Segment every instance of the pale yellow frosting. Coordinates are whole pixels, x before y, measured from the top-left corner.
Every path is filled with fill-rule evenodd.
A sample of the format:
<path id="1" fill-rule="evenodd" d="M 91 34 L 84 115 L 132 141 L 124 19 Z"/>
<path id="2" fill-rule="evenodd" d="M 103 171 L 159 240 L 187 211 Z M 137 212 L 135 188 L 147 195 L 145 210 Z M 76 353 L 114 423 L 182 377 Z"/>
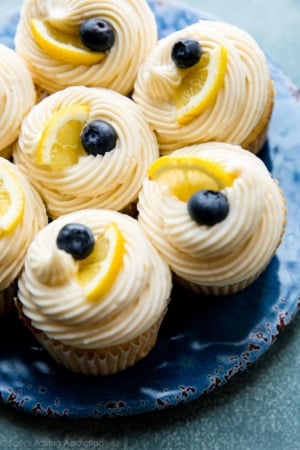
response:
<path id="1" fill-rule="evenodd" d="M 16 180 L 15 181 L 21 189 L 24 195 L 24 207 L 21 219 L 16 226 L 11 232 L 2 234 L 0 240 L 0 291 L 6 289 L 17 277 L 22 269 L 27 249 L 29 245 L 39 230 L 43 228 L 48 223 L 45 208 L 40 197 L 30 184 L 23 174 L 18 170 L 16 166 L 4 158 L 0 158 L 0 171 L 5 170 L 13 174 Z"/>
<path id="2" fill-rule="evenodd" d="M 237 176 L 232 185 L 222 190 L 229 203 L 229 213 L 224 220 L 212 226 L 197 224 L 189 215 L 186 202 L 181 201 L 156 181 L 145 179 L 139 198 L 138 206 L 139 214 L 139 222 L 154 245 L 170 265 L 173 271 L 183 279 L 202 286 L 227 286 L 249 279 L 265 267 L 279 244 L 285 221 L 285 209 L 283 197 L 277 183 L 272 178 L 263 162 L 253 154 L 235 145 L 214 142 L 187 147 L 177 151 L 173 154 L 195 155 L 221 164 L 226 170 L 235 172 Z"/>
<path id="3" fill-rule="evenodd" d="M 153 48 L 157 40 L 157 27 L 153 13 L 145 0 L 26 0 L 21 11 L 21 18 L 18 26 L 15 40 L 16 50 L 24 59 L 36 83 L 49 92 L 53 92 L 71 85 L 84 85 L 92 87 L 104 87 L 113 89 L 123 94 L 128 94 L 132 89 L 138 68 Z M 52 58 L 45 53 L 34 40 L 31 30 L 31 19 L 46 19 L 54 26 L 62 30 L 71 32 L 78 31 L 81 23 L 90 17 L 99 17 L 108 21 L 113 28 L 115 35 L 115 43 L 101 62 L 91 66 L 85 65 L 69 64 Z"/>
<path id="4" fill-rule="evenodd" d="M 141 228 L 136 220 L 124 214 L 112 211 L 91 209 L 81 211 L 61 217 L 51 223 L 39 233 L 29 249 L 22 275 L 19 281 L 19 297 L 23 307 L 23 312 L 31 321 L 33 326 L 43 331 L 51 338 L 78 348 L 95 349 L 108 347 L 128 342 L 146 331 L 158 321 L 166 308 L 171 288 L 171 277 L 169 268 L 146 238 Z M 110 222 L 114 222 L 122 232 L 125 242 L 125 251 L 123 266 L 110 290 L 98 302 L 87 300 L 75 277 L 76 264 L 72 257 L 56 247 L 56 238 L 62 226 L 70 222 L 81 223 L 89 226 L 96 238 Z M 55 283 L 53 279 L 53 271 L 57 271 L 57 263 L 61 267 L 65 267 L 63 277 Z"/>
<path id="5" fill-rule="evenodd" d="M 157 134 L 162 155 L 184 146 L 211 141 L 220 141 L 241 144 L 251 133 L 261 119 L 267 105 L 270 76 L 265 57 L 262 51 L 249 34 L 234 26 L 219 22 L 201 21 L 184 29 L 173 33 L 160 41 L 140 68 L 134 88 L 133 98 L 141 107 L 148 121 Z M 178 69 L 171 58 L 171 51 L 174 44 L 179 40 L 187 37 L 198 41 L 204 52 L 209 52 L 219 45 L 224 46 L 228 52 L 228 60 L 224 83 L 217 96 L 216 100 L 199 115 L 185 125 L 178 124 L 175 119 L 176 111 L 174 99 L 175 92 L 186 72 L 186 69 Z"/>
<path id="6" fill-rule="evenodd" d="M 23 122 L 20 136 L 13 155 L 16 163 L 24 173 L 26 173 L 46 203 L 49 214 L 52 218 L 84 208 L 98 207 L 115 210 L 122 210 L 132 202 L 136 200 L 148 167 L 158 156 L 158 145 L 155 137 L 137 105 L 125 96 L 108 89 L 79 87 L 71 87 L 49 96 L 35 106 Z M 87 155 L 80 158 L 78 163 L 64 170 L 49 170 L 37 164 L 36 155 L 36 150 L 42 131 L 54 112 L 68 105 L 84 104 L 89 106 L 90 110 L 88 121 L 99 119 L 104 120 L 112 125 L 118 136 L 116 147 L 104 155 Z"/>
<path id="7" fill-rule="evenodd" d="M 7 148 L 17 139 L 22 120 L 36 102 L 36 94 L 31 76 L 23 60 L 11 49 L 0 43 L 0 155 L 5 156 L 9 153 Z"/>

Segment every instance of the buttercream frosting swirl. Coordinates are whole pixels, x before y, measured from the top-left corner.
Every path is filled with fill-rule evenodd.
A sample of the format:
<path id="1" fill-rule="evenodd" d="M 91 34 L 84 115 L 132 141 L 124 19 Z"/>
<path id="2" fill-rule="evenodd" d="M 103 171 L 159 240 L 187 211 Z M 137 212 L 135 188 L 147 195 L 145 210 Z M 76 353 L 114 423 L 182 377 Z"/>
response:
<path id="1" fill-rule="evenodd" d="M 24 58 L 36 84 L 49 92 L 54 92 L 71 85 L 83 85 L 91 87 L 104 87 L 113 89 L 123 94 L 127 94 L 131 92 L 138 68 L 153 48 L 157 40 L 157 28 L 154 16 L 146 0 L 26 0 L 21 11 L 21 16 L 15 39 L 16 51 Z M 46 54 L 39 46 L 34 39 L 31 28 L 32 19 L 46 20 L 54 26 L 63 31 L 68 32 L 78 31 L 81 23 L 91 17 L 99 17 L 110 23 L 114 31 L 115 37 L 115 42 L 102 61 L 92 65 L 72 64 L 57 60 Z"/>
<path id="2" fill-rule="evenodd" d="M 34 107 L 23 122 L 19 139 L 13 154 L 15 162 L 28 176 L 33 184 L 40 193 L 47 206 L 49 215 L 53 218 L 80 209 L 93 207 L 116 210 L 122 210 L 132 202 L 136 200 L 148 167 L 158 156 L 158 147 L 156 138 L 143 116 L 139 108 L 134 102 L 118 93 L 108 89 L 79 87 L 69 87 L 46 98 Z M 109 123 L 115 130 L 118 137 L 116 146 L 113 150 L 102 155 L 88 155 L 80 157 L 78 163 L 63 170 L 48 170 L 37 163 L 36 152 L 41 133 L 54 112 L 67 105 L 89 105 L 89 121 L 98 120 L 103 120 Z"/>
<path id="3" fill-rule="evenodd" d="M 33 82 L 30 74 L 23 60 L 11 49 L 0 43 L 0 156 L 9 156 L 10 151 L 8 148 L 17 139 L 21 124 L 23 119 L 35 103 L 36 99 L 36 95 Z"/>
<path id="4" fill-rule="evenodd" d="M 221 192 L 227 197 L 229 205 L 229 213 L 224 220 L 212 226 L 197 224 L 189 215 L 186 202 L 181 201 L 155 180 L 145 179 L 138 203 L 139 221 L 150 239 L 176 274 L 183 279 L 201 286 L 225 286 L 232 285 L 251 278 L 264 269 L 277 248 L 282 234 L 285 221 L 285 206 L 281 190 L 268 171 L 262 160 L 239 146 L 223 143 L 213 142 L 188 147 L 175 151 L 174 154 L 198 156 L 205 159 L 217 162 L 237 175 L 232 186 L 224 188 Z"/>
<path id="5" fill-rule="evenodd" d="M 52 222 L 38 234 L 30 247 L 26 258 L 25 267 L 19 282 L 19 297 L 23 307 L 23 312 L 31 321 L 33 326 L 42 331 L 51 338 L 78 348 L 95 349 L 108 347 L 128 342 L 146 331 L 158 321 L 166 308 L 171 288 L 171 277 L 169 268 L 146 238 L 141 228 L 136 220 L 124 214 L 107 210 L 92 209 L 79 211 L 59 218 Z M 50 281 L 52 279 L 51 258 L 53 264 L 57 264 L 57 258 L 64 258 L 63 251 L 55 252 L 56 238 L 63 225 L 73 222 L 81 223 L 89 227 L 96 237 L 103 232 L 108 224 L 114 222 L 122 232 L 125 242 L 125 254 L 123 260 L 123 266 L 112 287 L 99 302 L 87 300 L 71 269 L 64 280 L 55 284 L 47 280 L 47 272 Z M 41 266 L 41 271 L 37 273 L 35 268 Z M 44 254 L 49 254 L 49 259 L 44 259 Z"/>
<path id="6" fill-rule="evenodd" d="M 43 228 L 48 222 L 44 205 L 40 197 L 30 184 L 24 175 L 18 170 L 16 166 L 4 158 L 0 158 L 0 171 L 7 170 L 13 174 L 24 195 L 24 206 L 22 216 L 12 231 L 8 233 L 1 234 L 0 243 L 0 251 L 1 255 L 0 264 L 0 291 L 6 289 L 19 275 L 23 265 L 27 249 L 29 245 L 39 230 Z"/>
<path id="7" fill-rule="evenodd" d="M 165 154 L 187 145 L 211 141 L 221 141 L 236 144 L 241 144 L 246 141 L 262 118 L 268 105 L 270 90 L 270 76 L 265 57 L 258 45 L 248 33 L 234 26 L 216 21 L 202 21 L 175 32 L 160 40 L 139 70 L 134 87 L 133 98 L 141 107 L 148 121 L 157 134 L 161 152 Z M 218 93 L 217 98 L 201 113 L 188 123 L 181 125 L 176 121 L 175 91 L 180 84 L 185 73 L 185 69 L 178 69 L 171 58 L 172 47 L 178 40 L 188 38 L 197 40 L 205 53 L 209 53 L 218 46 L 224 46 L 228 53 L 227 67 L 224 82 Z"/>

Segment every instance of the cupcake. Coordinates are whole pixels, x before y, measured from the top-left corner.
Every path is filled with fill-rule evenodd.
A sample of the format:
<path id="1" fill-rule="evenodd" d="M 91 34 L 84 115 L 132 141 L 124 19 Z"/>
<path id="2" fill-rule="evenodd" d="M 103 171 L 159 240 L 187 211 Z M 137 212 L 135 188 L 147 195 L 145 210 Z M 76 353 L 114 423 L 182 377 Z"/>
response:
<path id="1" fill-rule="evenodd" d="M 182 147 L 212 141 L 219 141 L 240 145 L 256 154 L 264 144 L 273 107 L 274 90 L 264 53 L 249 34 L 234 26 L 216 21 L 200 21 L 179 31 L 174 32 L 165 38 L 160 40 L 139 70 L 134 87 L 133 99 L 140 105 L 148 121 L 158 137 L 161 154 L 167 154 Z"/>
<path id="2" fill-rule="evenodd" d="M 16 280 L 22 269 L 27 249 L 37 232 L 46 225 L 47 219 L 44 206 L 40 198 L 24 176 L 13 164 L 4 158 L 0 157 L 0 251 L 1 255 L 0 266 L 0 316 L 9 311 L 13 306 L 13 298 L 16 292 Z"/>
<path id="3" fill-rule="evenodd" d="M 157 28 L 154 16 L 146 0 L 110 0 L 109 2 L 101 0 L 25 0 L 23 5 L 15 39 L 16 52 L 24 59 L 31 73 L 35 83 L 41 88 L 50 93 L 60 90 L 72 85 L 82 85 L 90 87 L 103 87 L 113 89 L 125 95 L 131 93 L 138 68 L 153 48 L 157 40 Z"/>
<path id="4" fill-rule="evenodd" d="M 253 282 L 265 269 L 276 251 L 283 235 L 285 223 L 285 204 L 281 190 L 260 158 L 236 145 L 225 143 L 212 142 L 186 147 L 158 159 L 149 169 L 149 174 L 143 185 L 138 204 L 138 220 L 148 237 L 171 268 L 175 276 L 182 284 L 196 292 L 211 295 L 223 295 L 239 291 Z"/>
<path id="5" fill-rule="evenodd" d="M 134 211 L 134 205 L 149 165 L 159 156 L 157 140 L 137 105 L 133 101 L 118 93 L 109 89 L 80 87 L 76 86 L 62 90 L 45 98 L 32 109 L 23 122 L 19 138 L 13 153 L 14 162 L 29 178 L 44 200 L 50 217 L 54 218 L 77 210 L 95 207 L 120 211 Z"/>
<path id="6" fill-rule="evenodd" d="M 11 49 L 0 43 L 0 83 L 1 87 L 0 94 L 0 156 L 9 159 L 12 151 L 12 145 L 17 139 L 22 120 L 36 102 L 36 95 L 33 82 L 30 74 L 23 60 Z"/>
<path id="7" fill-rule="evenodd" d="M 17 306 L 21 317 L 37 338 L 55 360 L 72 371 L 93 375 L 106 375 L 121 371 L 146 356 L 156 343 L 159 328 L 166 311 L 171 288 L 171 276 L 169 268 L 146 238 L 136 219 L 115 211 L 95 209 L 87 209 L 63 216 L 53 221 L 38 234 L 28 251 L 23 272 L 19 280 L 19 288 Z"/>

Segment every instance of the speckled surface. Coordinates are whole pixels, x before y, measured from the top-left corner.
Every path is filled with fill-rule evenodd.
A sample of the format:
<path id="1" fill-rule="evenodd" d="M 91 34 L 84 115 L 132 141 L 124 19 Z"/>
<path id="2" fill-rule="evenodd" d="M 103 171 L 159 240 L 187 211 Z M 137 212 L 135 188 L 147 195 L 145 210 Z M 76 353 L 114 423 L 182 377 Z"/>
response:
<path id="1" fill-rule="evenodd" d="M 300 363 L 299 345 L 300 341 L 300 319 L 298 315 L 266 354 L 250 369 L 236 377 L 227 385 L 205 397 L 187 404 L 172 409 L 131 417 L 127 417 L 110 420 L 82 420 L 71 421 L 61 418 L 57 420 L 34 416 L 4 406 L 0 406 L 0 448 L 68 448 L 141 449 L 204 449 L 275 450 L 279 449 L 292 450 L 299 450 L 300 428 L 300 392 L 298 387 Z M 228 21 L 238 24 L 247 29 L 250 25 L 255 30 L 251 33 L 261 42 L 259 35 L 264 39 L 263 46 L 267 52 L 285 71 L 293 81 L 300 80 L 300 67 L 288 43 L 296 41 L 298 31 L 294 25 L 300 21 L 298 0 L 284 2 L 284 15 L 282 11 L 282 1 L 254 1 L 248 6 L 232 0 L 228 0 L 222 4 L 218 1 L 210 0 L 209 5 L 202 2 L 189 2 Z M 268 25 L 264 26 L 264 17 Z M 290 30 L 289 34 L 281 30 Z M 5 6 L 2 0 L 1 9 Z"/>

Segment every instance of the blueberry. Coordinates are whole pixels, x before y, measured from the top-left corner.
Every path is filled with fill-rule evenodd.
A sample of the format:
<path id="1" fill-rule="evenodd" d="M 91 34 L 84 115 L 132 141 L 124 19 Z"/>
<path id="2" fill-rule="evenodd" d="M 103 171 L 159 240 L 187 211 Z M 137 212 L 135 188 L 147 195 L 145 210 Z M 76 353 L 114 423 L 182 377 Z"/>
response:
<path id="1" fill-rule="evenodd" d="M 188 207 L 188 211 L 192 219 L 198 223 L 204 225 L 213 225 L 224 220 L 227 216 L 229 211 L 229 206 L 228 201 L 226 196 L 220 192 L 209 190 L 199 190 L 189 199 L 187 207 Z"/>
<path id="2" fill-rule="evenodd" d="M 88 48 L 93 51 L 104 52 L 110 49 L 114 45 L 115 39 L 115 35 L 112 26 L 105 20 L 101 18 L 90 18 L 83 22 L 80 27 L 80 37 L 83 44 Z"/>
<path id="3" fill-rule="evenodd" d="M 56 243 L 57 243 L 58 248 L 72 255 L 75 260 L 85 259 L 92 251 L 94 247 L 95 241 L 92 231 L 86 226 L 82 224 L 76 223 L 71 223 L 62 227 L 62 228 L 58 234 Z"/>
<path id="4" fill-rule="evenodd" d="M 116 133 L 114 129 L 108 122 L 100 120 L 95 120 L 88 123 L 83 129 L 81 135 L 81 141 L 83 146 L 87 153 L 95 156 L 99 154 L 103 155 L 107 152 L 111 151 L 116 145 L 117 137 Z"/>
<path id="5" fill-rule="evenodd" d="M 183 39 L 176 42 L 173 47 L 171 53 L 171 57 L 176 66 L 180 68 L 188 68 L 193 66 L 198 63 L 200 59 L 202 54 L 202 50 L 201 46 L 198 41 L 191 39 Z"/>

